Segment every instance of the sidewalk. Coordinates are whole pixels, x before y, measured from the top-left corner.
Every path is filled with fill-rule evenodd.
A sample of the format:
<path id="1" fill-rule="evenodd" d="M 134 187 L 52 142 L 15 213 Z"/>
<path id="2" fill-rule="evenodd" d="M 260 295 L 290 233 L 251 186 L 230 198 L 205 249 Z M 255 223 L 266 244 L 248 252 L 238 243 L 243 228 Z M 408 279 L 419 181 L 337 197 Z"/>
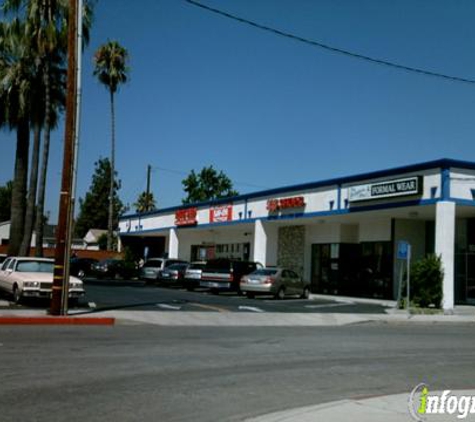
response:
<path id="1" fill-rule="evenodd" d="M 139 323 L 166 326 L 217 326 L 240 327 L 263 326 L 292 326 L 313 327 L 324 326 L 341 326 L 360 323 L 377 322 L 401 324 L 416 323 L 475 323 L 475 310 L 467 314 L 442 315 L 413 315 L 409 316 L 403 311 L 396 311 L 390 314 L 306 313 L 280 313 L 230 312 L 222 313 L 218 312 L 180 311 L 148 311 L 116 310 L 86 313 L 82 311 L 75 315 L 73 310 L 69 316 L 59 317 L 49 316 L 44 309 L 32 310 L 8 309 L 0 309 L 0 325 L 23 324 L 95 324 L 110 325 L 114 323 L 129 324 L 135 324 Z"/>
<path id="2" fill-rule="evenodd" d="M 317 405 L 288 410 L 264 415 L 256 418 L 248 419 L 244 422 L 308 422 L 321 421 L 344 422 L 408 422 L 417 420 L 411 416 L 409 409 L 409 402 L 410 392 L 392 395 L 374 397 L 365 399 L 357 399 L 343 400 Z M 421 415 L 421 420 L 431 422 L 429 421 L 446 422 L 460 420 L 457 416 L 460 410 L 456 410 L 454 414 L 445 414 L 437 415 L 429 414 Z M 450 392 L 458 397 L 463 395 L 474 396 L 475 390 L 460 390 Z M 474 414 L 468 414 L 466 420 L 473 420 Z M 442 395 L 441 391 L 431 391 L 430 394 Z M 417 408 L 418 402 L 413 405 Z"/>

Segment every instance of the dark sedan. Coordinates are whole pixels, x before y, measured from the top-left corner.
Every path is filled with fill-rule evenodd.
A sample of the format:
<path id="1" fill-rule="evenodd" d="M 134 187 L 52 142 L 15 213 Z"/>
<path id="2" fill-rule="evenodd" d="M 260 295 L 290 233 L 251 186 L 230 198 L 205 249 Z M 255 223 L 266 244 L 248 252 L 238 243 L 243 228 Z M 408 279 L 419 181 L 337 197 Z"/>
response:
<path id="1" fill-rule="evenodd" d="M 93 274 L 93 270 L 92 266 L 98 263 L 98 260 L 91 258 L 84 258 L 76 257 L 71 259 L 70 264 L 70 274 L 77 277 L 82 278 L 89 276 Z"/>
<path id="2" fill-rule="evenodd" d="M 158 281 L 162 284 L 179 285 L 183 284 L 183 279 L 184 281 L 186 271 L 189 266 L 189 263 L 180 263 L 176 264 L 173 264 L 160 271 Z"/>
<path id="3" fill-rule="evenodd" d="M 125 260 L 109 258 L 101 261 L 92 265 L 93 275 L 99 278 L 115 278 L 119 277 L 124 278 L 130 278 L 136 276 L 137 271 L 135 265 L 131 264 L 127 264 Z"/>

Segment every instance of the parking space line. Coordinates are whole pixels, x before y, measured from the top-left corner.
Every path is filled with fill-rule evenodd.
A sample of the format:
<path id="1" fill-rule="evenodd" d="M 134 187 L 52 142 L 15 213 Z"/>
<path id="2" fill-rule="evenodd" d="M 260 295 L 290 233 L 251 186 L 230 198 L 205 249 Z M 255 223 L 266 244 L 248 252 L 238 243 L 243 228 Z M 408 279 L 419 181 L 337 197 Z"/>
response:
<path id="1" fill-rule="evenodd" d="M 245 310 L 260 313 L 265 313 L 265 311 L 259 308 L 250 306 L 239 306 L 238 309 L 241 310 Z"/>

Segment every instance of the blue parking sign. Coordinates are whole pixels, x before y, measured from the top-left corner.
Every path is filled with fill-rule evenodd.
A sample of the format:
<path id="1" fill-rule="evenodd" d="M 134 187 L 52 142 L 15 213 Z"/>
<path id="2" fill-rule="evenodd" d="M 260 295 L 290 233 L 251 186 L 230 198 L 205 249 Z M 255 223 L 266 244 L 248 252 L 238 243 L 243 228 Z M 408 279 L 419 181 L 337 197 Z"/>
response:
<path id="1" fill-rule="evenodd" d="M 397 255 L 397 259 L 406 260 L 408 259 L 410 246 L 408 242 L 404 241 L 400 241 L 398 242 Z"/>

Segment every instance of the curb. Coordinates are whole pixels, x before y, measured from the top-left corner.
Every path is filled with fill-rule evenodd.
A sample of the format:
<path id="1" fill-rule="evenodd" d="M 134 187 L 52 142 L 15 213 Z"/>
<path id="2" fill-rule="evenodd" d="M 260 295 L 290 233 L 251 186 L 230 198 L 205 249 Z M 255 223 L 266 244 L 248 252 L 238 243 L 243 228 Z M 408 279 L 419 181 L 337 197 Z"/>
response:
<path id="1" fill-rule="evenodd" d="M 11 316 L 13 317 L 5 316 L 0 316 L 0 325 L 70 325 L 93 326 L 111 326 L 115 324 L 115 318 L 111 317 L 84 317 L 62 316 Z"/>

